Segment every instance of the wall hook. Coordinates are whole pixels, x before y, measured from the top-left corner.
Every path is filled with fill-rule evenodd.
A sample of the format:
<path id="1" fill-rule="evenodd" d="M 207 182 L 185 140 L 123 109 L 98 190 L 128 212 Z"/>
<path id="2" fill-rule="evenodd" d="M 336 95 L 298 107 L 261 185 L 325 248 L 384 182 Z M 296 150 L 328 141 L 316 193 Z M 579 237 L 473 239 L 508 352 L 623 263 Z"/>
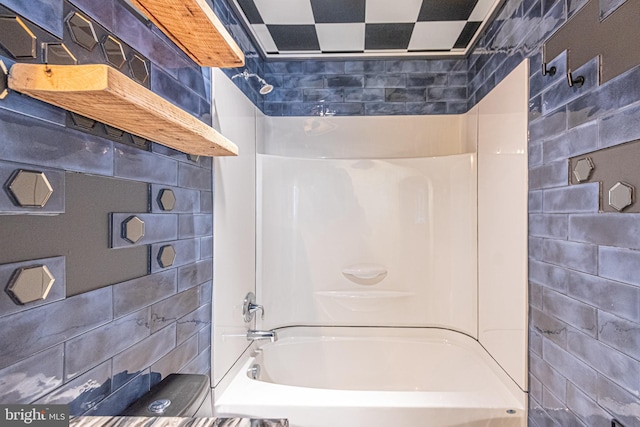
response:
<path id="1" fill-rule="evenodd" d="M 554 76 L 557 70 L 558 69 L 554 66 L 549 67 L 551 68 L 547 68 L 547 64 L 546 63 L 542 63 L 542 75 L 545 76 L 547 75 Z"/>
<path id="2" fill-rule="evenodd" d="M 569 87 L 573 87 L 574 85 L 578 87 L 580 87 L 584 84 L 585 80 L 584 76 L 581 76 L 573 77 L 572 72 L 569 70 L 567 73 L 567 78 Z"/>

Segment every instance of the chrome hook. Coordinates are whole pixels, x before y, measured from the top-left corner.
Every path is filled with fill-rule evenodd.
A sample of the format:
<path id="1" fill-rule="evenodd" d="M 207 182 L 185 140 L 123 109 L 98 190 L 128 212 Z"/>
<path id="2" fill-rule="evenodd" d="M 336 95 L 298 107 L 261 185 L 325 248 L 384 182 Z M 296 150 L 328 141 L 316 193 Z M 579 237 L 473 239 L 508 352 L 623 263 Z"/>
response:
<path id="1" fill-rule="evenodd" d="M 580 87 L 584 84 L 585 80 L 584 76 L 581 76 L 573 77 L 571 70 L 568 70 L 567 74 L 567 78 L 569 87 L 573 87 L 574 85 L 579 88 Z"/>
<path id="2" fill-rule="evenodd" d="M 548 75 L 553 76 L 556 74 L 557 68 L 554 66 L 549 67 L 551 68 L 547 68 L 547 64 L 546 63 L 542 63 L 542 75 L 544 76 Z"/>

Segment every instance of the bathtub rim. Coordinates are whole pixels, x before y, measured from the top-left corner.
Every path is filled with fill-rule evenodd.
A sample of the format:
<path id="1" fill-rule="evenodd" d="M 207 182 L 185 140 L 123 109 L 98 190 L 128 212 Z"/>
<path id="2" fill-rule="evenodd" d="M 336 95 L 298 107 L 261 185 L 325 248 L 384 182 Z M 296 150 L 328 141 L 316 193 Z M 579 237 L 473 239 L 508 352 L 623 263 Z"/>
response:
<path id="1" fill-rule="evenodd" d="M 472 336 L 458 330 L 439 327 L 351 326 L 301 325 L 293 325 L 275 328 L 280 338 L 286 338 L 296 334 L 304 334 L 304 330 L 318 332 L 322 330 L 331 331 L 335 333 L 326 336 L 335 336 L 336 331 L 343 336 L 349 336 L 349 331 L 353 332 L 359 330 L 372 337 L 380 337 L 384 335 L 373 334 L 378 331 L 415 335 L 427 333 L 445 335 L 457 342 L 462 341 L 464 346 L 475 347 L 474 351 L 486 362 L 492 372 L 506 388 L 510 395 L 518 404 L 513 406 L 520 411 L 527 412 L 528 402 L 528 391 L 522 390 L 519 386 L 505 371 L 482 344 Z M 245 385 L 250 385 L 255 382 L 266 384 L 267 387 L 277 387 L 296 388 L 303 392 L 307 390 L 321 390 L 328 392 L 348 395 L 354 393 L 380 393 L 392 396 L 396 394 L 415 395 L 422 393 L 426 395 L 439 392 L 387 391 L 364 391 L 317 389 L 257 381 L 249 378 L 245 373 L 253 362 L 257 352 L 264 345 L 271 345 L 271 343 L 253 342 L 238 359 L 214 389 L 214 413 L 218 412 L 218 402 L 224 402 L 224 394 L 235 379 L 239 377 Z M 308 333 L 300 338 L 309 338 Z M 312 338 L 319 338 L 315 334 Z"/>

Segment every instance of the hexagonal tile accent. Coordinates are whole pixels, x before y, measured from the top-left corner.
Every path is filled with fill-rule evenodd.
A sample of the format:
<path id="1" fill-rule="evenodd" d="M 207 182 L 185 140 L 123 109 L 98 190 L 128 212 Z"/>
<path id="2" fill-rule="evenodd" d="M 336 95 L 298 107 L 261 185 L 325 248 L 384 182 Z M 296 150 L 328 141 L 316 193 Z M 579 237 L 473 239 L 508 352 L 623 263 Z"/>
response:
<path id="1" fill-rule="evenodd" d="M 44 172 L 24 170 L 18 170 L 10 181 L 8 187 L 9 192 L 16 202 L 18 206 L 25 207 L 44 207 L 54 191 Z"/>
<path id="2" fill-rule="evenodd" d="M 188 154 L 187 157 L 188 160 L 192 162 L 197 163 L 199 160 L 200 156 L 198 155 Z"/>
<path id="3" fill-rule="evenodd" d="M 0 60 L 0 100 L 4 99 L 8 94 L 8 70 L 6 66 L 2 60 Z"/>
<path id="4" fill-rule="evenodd" d="M 591 158 L 587 157 L 579 160 L 576 163 L 573 172 L 574 176 L 578 182 L 585 182 L 590 178 L 591 174 L 595 167 Z"/>
<path id="5" fill-rule="evenodd" d="M 70 113 L 73 124 L 78 127 L 85 129 L 93 129 L 96 123 L 96 121 L 90 118 L 74 113 Z"/>
<path id="6" fill-rule="evenodd" d="M 131 138 L 134 145 L 138 147 L 145 148 L 147 147 L 147 140 L 144 138 L 140 137 L 136 135 L 131 134 Z"/>
<path id="7" fill-rule="evenodd" d="M 161 209 L 165 211 L 172 211 L 175 207 L 176 202 L 176 198 L 174 192 L 170 189 L 163 189 L 159 192 L 158 203 Z"/>
<path id="8" fill-rule="evenodd" d="M 145 226 L 144 221 L 136 216 L 132 216 L 124 220 L 122 224 L 122 238 L 132 243 L 136 243 L 144 236 L 145 232 Z"/>
<path id="9" fill-rule="evenodd" d="M 115 138 L 122 138 L 125 132 L 121 130 L 111 126 L 104 124 L 105 130 L 108 135 Z"/>
<path id="10" fill-rule="evenodd" d="M 138 55 L 134 55 L 129 61 L 129 64 L 131 75 L 136 81 L 142 84 L 145 84 L 149 77 L 149 72 L 147 64 L 145 60 Z"/>
<path id="11" fill-rule="evenodd" d="M 103 40 L 101 44 L 104 55 L 108 63 L 119 69 L 123 66 L 126 61 L 125 55 L 121 43 L 117 40 L 113 36 L 109 35 Z"/>
<path id="12" fill-rule="evenodd" d="M 63 65 L 77 65 L 77 60 L 73 54 L 69 50 L 64 43 L 46 43 L 44 50 L 44 62 L 48 64 Z"/>
<path id="13" fill-rule="evenodd" d="M 98 43 L 98 39 L 91 21 L 80 14 L 75 12 L 69 16 L 66 21 L 72 38 L 75 43 L 90 51 L 92 51 Z"/>
<path id="14" fill-rule="evenodd" d="M 162 268 L 166 268 L 172 266 L 175 261 L 176 256 L 176 252 L 172 245 L 165 245 L 160 248 L 158 255 L 158 263 Z"/>
<path id="15" fill-rule="evenodd" d="M 14 16 L 0 16 L 0 45 L 15 58 L 36 58 L 37 54 L 37 38 L 20 17 Z"/>
<path id="16" fill-rule="evenodd" d="M 633 203 L 633 199 L 634 187 L 628 184 L 621 182 L 617 182 L 609 191 L 609 205 L 618 211 L 622 211 Z"/>
<path id="17" fill-rule="evenodd" d="M 51 288 L 55 281 L 54 277 L 45 265 L 40 265 L 36 266 L 17 269 L 14 273 L 6 290 L 14 300 L 20 304 L 26 304 L 30 302 L 46 299 Z"/>

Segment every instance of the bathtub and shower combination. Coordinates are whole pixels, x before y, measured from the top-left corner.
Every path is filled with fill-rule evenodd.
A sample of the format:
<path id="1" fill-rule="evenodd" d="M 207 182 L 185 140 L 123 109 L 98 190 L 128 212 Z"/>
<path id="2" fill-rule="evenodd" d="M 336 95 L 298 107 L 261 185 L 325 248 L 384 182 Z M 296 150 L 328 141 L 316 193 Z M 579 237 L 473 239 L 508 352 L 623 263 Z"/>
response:
<path id="1" fill-rule="evenodd" d="M 256 294 L 266 313 L 252 328 L 277 332 L 276 342 L 255 341 L 225 375 L 216 390 L 215 409 L 219 415 L 239 415 L 263 418 L 288 418 L 293 427 L 417 426 L 442 427 L 525 427 L 527 418 L 526 185 L 527 62 L 522 64 L 468 114 L 457 116 L 357 118 L 266 118 L 269 122 L 257 155 L 257 255 Z"/>

